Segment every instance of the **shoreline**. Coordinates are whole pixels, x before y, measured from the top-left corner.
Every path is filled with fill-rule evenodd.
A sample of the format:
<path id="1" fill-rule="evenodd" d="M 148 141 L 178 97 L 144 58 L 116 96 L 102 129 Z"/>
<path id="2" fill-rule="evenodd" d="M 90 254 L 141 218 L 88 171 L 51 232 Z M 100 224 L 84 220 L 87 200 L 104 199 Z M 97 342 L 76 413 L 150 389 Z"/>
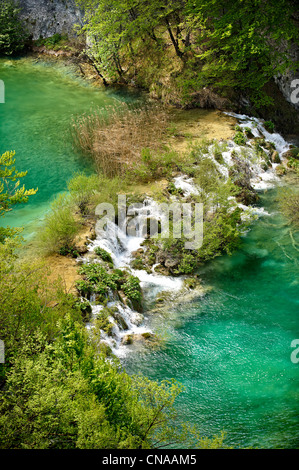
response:
<path id="1" fill-rule="evenodd" d="M 202 138 L 219 142 L 230 142 L 228 151 L 224 152 L 226 167 L 224 173 L 226 175 L 231 163 L 230 156 L 234 146 L 233 140 L 236 125 L 242 117 L 245 124 L 240 127 L 247 128 L 249 122 L 262 125 L 262 121 L 246 116 L 233 115 L 233 113 L 225 113 L 219 110 L 192 109 L 188 110 L 179 110 L 171 108 L 171 124 L 175 124 L 173 135 L 168 136 L 168 144 L 171 149 L 179 153 L 184 153 L 190 151 L 191 146 L 201 141 Z M 66 291 L 76 295 L 75 282 L 80 279 L 77 269 L 78 265 L 75 259 L 60 255 L 53 255 L 45 258 L 52 272 L 50 276 L 51 280 L 62 276 Z M 75 240 L 75 244 L 81 257 L 85 255 L 90 249 L 96 236 L 95 231 L 96 219 L 83 228 Z M 172 181 L 177 190 L 183 192 L 183 201 L 186 196 L 190 197 L 194 189 L 192 178 L 179 172 Z M 181 296 L 196 296 L 205 294 L 202 284 L 195 287 L 182 289 Z M 270 180 L 274 177 L 275 164 L 271 164 L 272 172 L 265 171 L 261 174 L 265 176 L 265 180 L 261 179 L 261 183 L 256 183 L 256 190 L 268 187 L 268 174 Z M 143 194 L 148 197 L 155 196 L 155 190 L 151 195 L 148 191 L 152 184 L 143 184 L 136 188 L 132 186 L 134 193 Z M 164 268 L 153 275 L 158 279 L 171 278 Z M 147 282 L 143 274 L 131 269 L 129 264 L 125 267 L 130 269 L 134 275 L 141 277 L 141 283 L 146 287 Z M 247 207 L 239 203 L 238 207 L 248 214 L 244 217 L 250 218 L 255 215 L 253 211 L 247 211 Z M 265 134 L 265 128 L 263 132 L 255 131 L 253 124 L 250 128 L 254 138 L 259 138 Z M 256 179 L 260 178 L 261 168 L 252 168 Z M 162 188 L 166 189 L 169 181 L 155 181 L 156 187 L 162 183 Z M 56 54 L 54 63 L 63 59 L 60 54 Z M 194 279 L 193 274 L 181 279 L 181 288 L 185 278 Z M 130 329 L 125 333 L 121 333 L 122 338 L 131 334 Z M 263 215 L 262 211 L 256 211 L 256 216 Z M 220 170 L 223 166 L 214 160 Z M 177 292 L 178 301 L 180 297 L 179 288 Z M 142 247 L 136 246 L 134 252 Z M 43 54 L 42 57 L 38 56 L 41 60 L 45 59 Z M 147 273 L 148 278 L 153 274 Z M 272 139 L 268 132 L 267 137 Z M 157 304 L 155 308 L 160 308 Z M 142 333 L 152 333 L 146 331 Z"/>

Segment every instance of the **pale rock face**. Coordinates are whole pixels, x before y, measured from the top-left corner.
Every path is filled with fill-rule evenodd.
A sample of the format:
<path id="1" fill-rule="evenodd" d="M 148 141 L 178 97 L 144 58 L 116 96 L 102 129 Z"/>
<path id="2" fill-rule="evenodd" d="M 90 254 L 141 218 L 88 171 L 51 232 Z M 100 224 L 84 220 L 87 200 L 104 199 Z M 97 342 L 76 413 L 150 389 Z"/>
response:
<path id="1" fill-rule="evenodd" d="M 299 73 L 299 69 L 295 70 L 290 70 L 286 71 L 283 75 L 279 75 L 274 78 L 277 84 L 287 101 L 291 103 L 299 111 L 299 92 L 296 92 L 296 100 L 292 99 L 292 92 L 294 92 L 295 88 L 298 90 L 299 86 L 298 87 Z M 288 50 L 288 52 L 291 62 L 295 63 L 299 61 L 299 45 L 293 44 Z M 294 84 L 294 80 L 297 80 L 296 87 L 292 87 L 292 81 Z M 282 45 L 282 49 L 287 50 L 286 45 Z"/>
<path id="2" fill-rule="evenodd" d="M 20 18 L 23 19 L 34 39 L 44 38 L 52 36 L 57 33 L 64 34 L 72 34 L 74 24 L 82 24 L 83 14 L 76 5 L 75 0 L 18 0 L 18 3 L 21 9 Z"/>

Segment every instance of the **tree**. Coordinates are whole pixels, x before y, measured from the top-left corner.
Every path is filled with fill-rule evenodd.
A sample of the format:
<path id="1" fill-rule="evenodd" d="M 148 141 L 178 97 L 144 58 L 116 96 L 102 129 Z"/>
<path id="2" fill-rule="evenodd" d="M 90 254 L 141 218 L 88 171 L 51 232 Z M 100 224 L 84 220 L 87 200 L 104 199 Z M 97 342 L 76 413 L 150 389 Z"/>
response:
<path id="1" fill-rule="evenodd" d="M 101 74 L 109 80 L 134 78 L 146 74 L 152 82 L 146 84 L 148 88 L 163 77 L 167 70 L 167 59 L 174 61 L 174 53 L 176 57 L 176 89 L 183 92 L 187 98 L 207 86 L 212 87 L 218 92 L 229 95 L 232 89 L 239 94 L 247 95 L 257 107 L 270 102 L 263 91 L 264 85 L 278 73 L 282 73 L 289 67 L 297 67 L 289 61 L 288 48 L 293 41 L 299 43 L 298 27 L 295 16 L 296 8 L 296 0 L 165 0 L 161 1 L 135 0 L 76 0 L 85 10 L 85 24 L 82 31 L 87 37 L 87 52 L 97 64 Z M 152 73 L 157 68 L 157 74 Z"/>
<path id="2" fill-rule="evenodd" d="M 299 35 L 294 16 L 296 8 L 294 0 L 195 0 L 189 0 L 186 7 L 186 12 L 191 29 L 197 31 L 196 43 L 198 48 L 196 55 L 202 64 L 201 75 L 203 84 L 224 88 L 233 87 L 249 94 L 256 105 L 263 97 L 261 90 L 270 79 L 278 73 L 282 73 L 290 66 L 297 67 L 291 63 L 287 53 L 292 41 L 299 42 Z"/>
<path id="3" fill-rule="evenodd" d="M 183 444 L 189 446 L 194 444 L 194 439 L 206 447 L 223 446 L 223 437 L 217 441 L 202 439 L 196 434 L 175 422 L 176 416 L 174 401 L 182 388 L 173 382 L 156 382 L 140 377 L 132 377 L 122 370 L 118 362 L 111 360 L 107 361 L 104 355 L 95 350 L 84 325 L 67 314 L 58 324 L 59 333 L 50 345 L 38 330 L 20 347 L 14 361 L 13 367 L 8 375 L 5 389 L 0 398 L 0 448 L 59 448 L 116 449 L 164 447 L 168 445 Z"/>
<path id="4" fill-rule="evenodd" d="M 24 185 L 20 188 L 20 178 L 27 176 L 27 171 L 23 172 L 19 172 L 14 165 L 15 161 L 14 156 L 16 152 L 8 151 L 0 156 L 0 217 L 2 217 L 8 212 L 17 204 L 23 203 L 27 202 L 29 196 L 36 194 L 37 189 L 32 189 L 26 190 Z M 4 242 L 5 238 L 12 236 L 16 233 L 16 230 L 9 228 L 0 227 L 0 243 Z"/>
<path id="5" fill-rule="evenodd" d="M 177 0 L 173 1 L 165 0 L 161 1 L 135 0 L 119 0 L 112 2 L 108 0 L 77 0 L 78 4 L 85 9 L 85 24 L 81 31 L 86 35 L 88 44 L 87 53 L 97 64 L 104 75 L 109 78 L 114 78 L 115 74 L 122 78 L 125 74 L 125 65 L 127 61 L 122 59 L 124 54 L 132 59 L 134 55 L 134 42 L 150 40 L 154 47 L 161 47 L 164 42 L 161 37 L 166 33 L 171 41 L 176 54 L 182 60 L 184 56 L 184 44 L 189 46 L 189 32 L 183 37 L 184 26 L 183 21 L 183 8 L 186 0 Z"/>
<path id="6" fill-rule="evenodd" d="M 0 55 L 10 55 L 21 52 L 24 48 L 27 41 L 28 41 L 29 35 L 25 28 L 23 24 L 18 17 L 19 10 L 13 0 L 1 0 L 0 7 Z"/>

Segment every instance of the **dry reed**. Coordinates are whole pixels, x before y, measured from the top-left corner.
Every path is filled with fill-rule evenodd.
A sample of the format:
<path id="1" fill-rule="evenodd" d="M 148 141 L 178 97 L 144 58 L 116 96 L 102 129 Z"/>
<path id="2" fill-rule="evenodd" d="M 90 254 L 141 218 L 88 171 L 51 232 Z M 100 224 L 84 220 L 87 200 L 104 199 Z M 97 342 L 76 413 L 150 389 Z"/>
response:
<path id="1" fill-rule="evenodd" d="M 130 109 L 126 104 L 120 106 L 103 109 L 98 109 L 92 112 L 88 115 L 81 116 L 78 120 L 73 123 L 73 136 L 75 144 L 82 150 L 92 156 L 97 166 L 98 171 L 103 172 L 105 176 L 112 177 L 118 175 L 123 175 L 126 171 L 139 165 L 141 161 L 141 152 L 144 147 L 156 151 L 162 147 L 166 132 L 167 124 L 167 114 L 162 108 L 157 106 L 145 107 L 142 109 Z"/>

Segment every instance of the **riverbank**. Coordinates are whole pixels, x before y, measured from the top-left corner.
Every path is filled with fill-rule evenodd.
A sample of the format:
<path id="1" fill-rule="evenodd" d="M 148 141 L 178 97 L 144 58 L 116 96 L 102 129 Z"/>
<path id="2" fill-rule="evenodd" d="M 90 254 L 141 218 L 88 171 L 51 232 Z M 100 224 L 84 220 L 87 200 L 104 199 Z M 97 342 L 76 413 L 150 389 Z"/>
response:
<path id="1" fill-rule="evenodd" d="M 153 331 L 144 324 L 144 319 L 152 315 L 171 310 L 174 303 L 177 307 L 185 302 L 191 302 L 205 295 L 212 287 L 206 286 L 194 274 L 196 263 L 188 256 L 188 264 L 182 267 L 183 252 L 174 254 L 172 250 L 168 251 L 161 244 L 140 236 L 131 237 L 115 226 L 116 239 L 113 231 L 105 233 L 98 230 L 96 223 L 94 241 L 87 237 L 85 244 L 86 248 L 78 260 L 80 265 L 95 266 L 101 265 L 112 275 L 115 270 L 125 270 L 128 274 L 137 278 L 140 284 L 143 300 L 143 307 L 137 310 L 145 312 L 146 317 L 136 314 L 134 307 L 123 295 L 121 289 L 109 294 L 104 304 L 92 295 L 92 290 L 88 293 L 81 289 L 80 294 L 91 303 L 92 320 L 97 322 L 105 312 L 105 325 L 102 330 L 101 342 L 107 346 L 111 352 L 122 358 L 128 350 L 140 348 L 140 339 L 147 346 L 156 347 L 158 343 Z M 221 136 L 220 143 L 225 146 L 219 150 L 219 141 L 215 139 L 206 145 L 205 155 L 216 164 L 224 178 L 233 177 L 234 173 L 230 170 L 236 163 L 235 156 L 239 153 L 238 165 L 247 164 L 248 182 L 242 181 L 239 203 L 234 197 L 230 197 L 232 210 L 238 207 L 241 216 L 240 222 L 246 222 L 247 230 L 254 219 L 268 214 L 262 207 L 255 207 L 255 191 L 261 191 L 272 187 L 279 182 L 282 168 L 286 169 L 287 159 L 278 162 L 290 147 L 280 135 L 267 132 L 261 121 L 243 116 L 227 116 L 219 113 L 197 110 L 198 122 L 194 118 L 194 111 L 190 111 L 191 127 L 187 120 L 182 119 L 182 111 L 177 116 L 176 127 L 171 127 L 173 134 L 168 142 L 174 142 L 172 150 L 188 152 L 198 146 L 204 137 L 211 136 L 215 138 L 217 125 Z M 161 180 L 152 185 L 134 185 L 133 193 L 129 191 L 126 196 L 145 205 L 147 211 L 152 208 L 157 217 L 159 210 L 156 200 L 158 194 L 180 202 L 197 202 L 192 197 L 202 190 L 193 180 L 195 175 L 185 174 L 181 170 L 172 172 L 167 179 Z M 94 255 L 98 248 L 111 257 L 109 265 Z M 251 187 L 252 196 L 249 204 L 244 199 L 244 186 Z M 74 261 L 72 261 L 74 282 L 78 279 Z M 220 164 L 215 158 L 215 147 L 222 157 Z M 241 134 L 244 140 L 240 143 Z M 215 121 L 216 116 L 219 122 Z"/>
<path id="2" fill-rule="evenodd" d="M 214 192 L 212 179 L 216 177 L 219 194 L 224 191 L 225 196 L 220 204 L 226 206 L 227 214 L 225 218 L 230 221 L 230 211 L 238 209 L 239 214 L 232 226 L 236 243 L 239 237 L 240 224 L 246 223 L 263 211 L 247 210 L 246 207 L 256 203 L 257 199 L 254 188 L 261 189 L 269 186 L 269 179 L 279 179 L 275 174 L 278 164 L 276 159 L 286 150 L 284 140 L 277 134 L 266 131 L 260 120 L 244 118 L 237 125 L 238 116 L 231 116 L 215 110 L 181 110 L 172 108 L 168 111 L 169 115 L 163 136 L 163 145 L 168 149 L 165 154 L 147 157 L 147 163 L 142 172 L 132 173 L 123 191 L 132 203 L 148 201 L 170 203 L 174 201 L 185 203 L 196 202 L 204 196 L 203 189 Z M 220 239 L 219 245 L 210 249 L 201 259 L 182 249 L 172 243 L 167 247 L 149 240 L 141 247 L 142 239 L 138 240 L 134 249 L 129 249 L 125 268 L 131 272 L 145 270 L 139 276 L 143 290 L 150 291 L 151 287 L 147 286 L 148 281 L 152 281 L 154 275 L 154 290 L 158 295 L 159 285 L 165 283 L 176 288 L 183 286 L 181 282 L 165 280 L 182 275 L 190 278 L 190 286 L 184 286 L 181 297 L 203 295 L 202 285 L 196 281 L 193 274 L 198 264 L 204 263 L 206 259 L 225 252 L 225 247 L 234 241 L 225 238 L 221 248 L 221 232 L 214 236 Z M 86 255 L 93 245 L 95 221 L 90 220 L 86 226 L 86 219 L 79 217 L 82 227 L 79 231 L 73 244 L 72 251 L 76 253 L 76 258 L 56 254 L 46 258 L 46 263 L 52 269 L 51 280 L 61 277 L 67 291 L 77 295 L 76 282 L 81 279 L 76 259 Z M 226 183 L 228 176 L 238 186 L 236 203 Z M 205 215 L 206 223 L 212 223 L 214 210 L 206 200 L 209 209 Z M 158 165 L 165 165 L 165 161 L 169 167 L 166 172 L 160 170 Z M 116 183 L 113 187 L 120 191 L 122 184 Z M 163 298 L 157 296 L 161 307 Z M 150 176 L 153 167 L 156 176 Z M 179 302 L 179 295 L 175 294 L 176 302 Z M 247 176 L 239 178 L 244 171 Z M 37 62 L 37 67 L 42 67 L 42 63 Z M 32 251 L 35 256 L 35 248 L 32 244 Z M 110 198 L 109 189 L 105 197 Z M 75 101 L 78 108 L 78 94 Z M 211 246 L 212 238 L 206 246 Z M 144 177 L 150 181 L 141 181 Z M 125 245 L 129 241 L 124 237 Z M 109 185 L 107 180 L 103 185 Z M 125 334 L 130 335 L 130 329 Z M 204 171 L 200 171 L 203 164 Z M 138 169 L 139 162 L 134 171 Z"/>
<path id="3" fill-rule="evenodd" d="M 299 134 L 299 121 L 298 112 L 283 95 L 276 82 L 272 77 L 263 87 L 263 93 L 271 102 L 257 107 L 242 95 L 231 89 L 222 94 L 215 91 L 215 86 L 194 88 L 193 82 L 196 78 L 191 79 L 193 71 L 185 71 L 180 59 L 167 46 L 164 52 L 163 60 L 153 66 L 160 53 L 156 51 L 157 56 L 147 49 L 148 58 L 143 54 L 139 57 L 134 66 L 127 66 L 125 75 L 117 78 L 117 73 L 112 80 L 101 73 L 96 62 L 85 53 L 85 44 L 80 42 L 79 38 L 70 40 L 62 36 L 57 42 L 52 44 L 52 37 L 34 43 L 30 54 L 39 59 L 48 58 L 54 60 L 63 60 L 77 67 L 81 76 L 100 87 L 124 87 L 145 91 L 150 98 L 158 101 L 169 107 L 185 109 L 212 109 L 242 113 L 274 122 L 278 132 L 282 133 L 284 137 Z M 185 87 L 181 85 L 186 81 Z M 189 92 L 185 91 L 190 88 Z"/>

